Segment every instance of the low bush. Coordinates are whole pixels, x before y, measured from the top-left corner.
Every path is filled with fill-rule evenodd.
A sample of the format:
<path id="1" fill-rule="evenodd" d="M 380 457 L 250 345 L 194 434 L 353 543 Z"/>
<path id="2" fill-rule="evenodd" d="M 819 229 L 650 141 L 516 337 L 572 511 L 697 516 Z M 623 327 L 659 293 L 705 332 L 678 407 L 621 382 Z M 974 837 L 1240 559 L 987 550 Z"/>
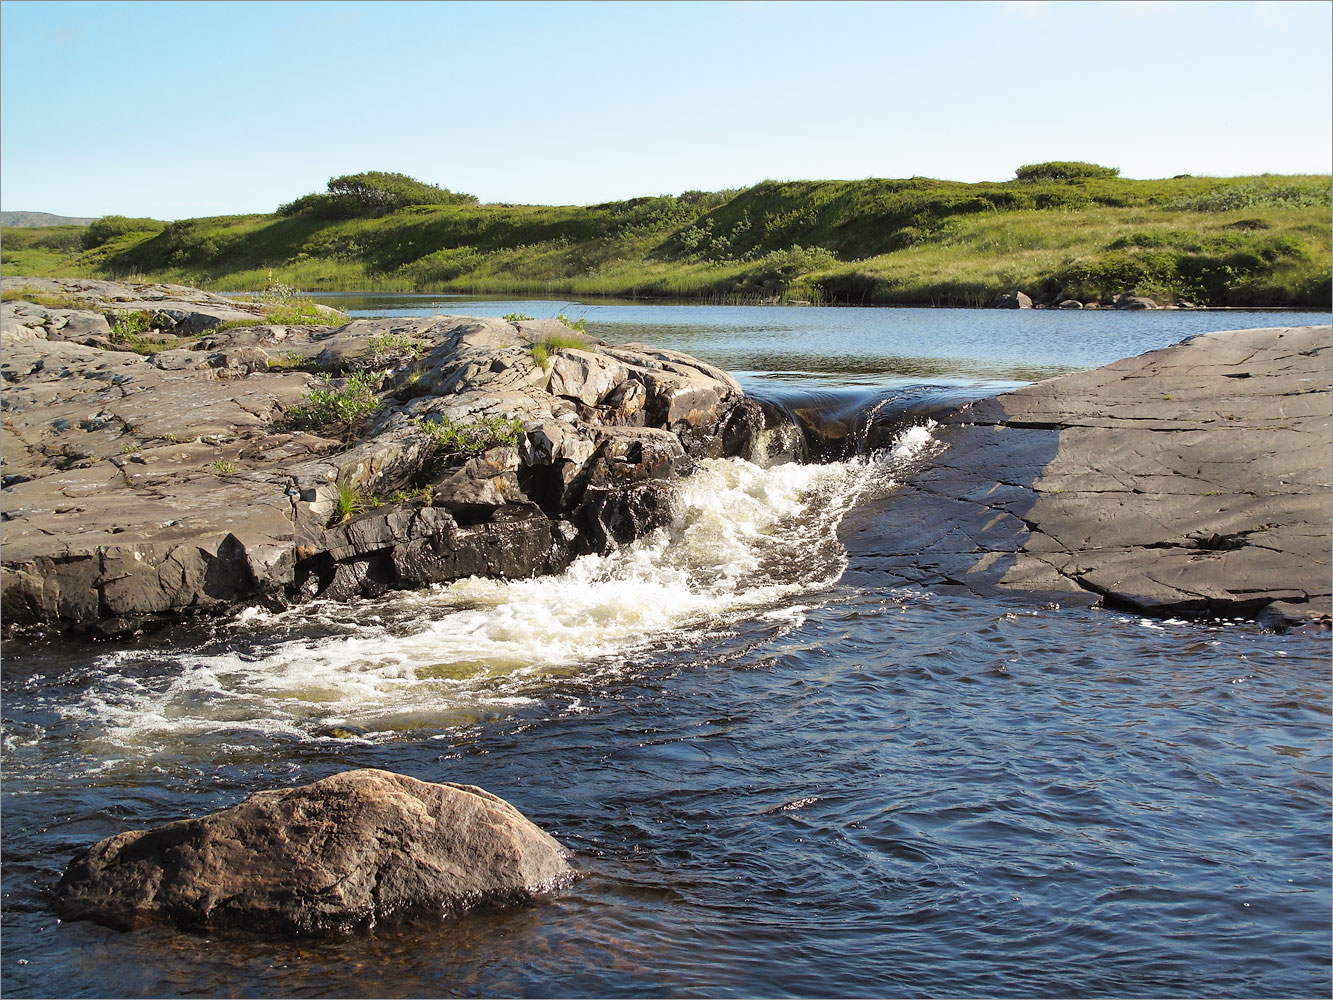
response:
<path id="1" fill-rule="evenodd" d="M 1059 180 L 1102 179 L 1119 177 L 1119 168 L 1107 167 L 1082 161 L 1048 161 L 1021 166 L 1015 170 L 1016 179 L 1022 181 L 1045 180 Z"/>
<path id="2" fill-rule="evenodd" d="M 419 181 L 404 174 L 390 172 L 371 171 L 331 178 L 327 185 L 327 193 L 308 194 L 278 207 L 278 214 L 289 217 L 303 213 L 310 213 L 323 218 L 342 219 L 376 217 L 404 207 L 416 205 L 469 205 L 478 203 L 476 197 Z"/>
<path id="3" fill-rule="evenodd" d="M 365 371 L 350 374 L 336 384 L 326 378 L 325 385 L 309 392 L 304 401 L 288 410 L 287 419 L 297 429 L 336 429 L 349 438 L 366 420 L 380 408 L 381 402 L 377 394 L 382 378 L 381 373 Z"/>
<path id="4" fill-rule="evenodd" d="M 118 215 L 107 215 L 90 224 L 81 236 L 81 243 L 84 250 L 91 250 L 99 247 L 117 237 L 132 233 L 157 233 L 163 231 L 167 224 L 161 221 L 149 218 L 131 218 Z"/>
<path id="5" fill-rule="evenodd" d="M 465 458 L 480 454 L 495 447 L 516 445 L 523 431 L 522 426 L 517 420 L 498 416 L 487 417 L 472 421 L 456 421 L 442 415 L 435 418 L 417 418 L 416 423 L 419 429 L 426 434 L 433 446 L 446 458 Z"/>

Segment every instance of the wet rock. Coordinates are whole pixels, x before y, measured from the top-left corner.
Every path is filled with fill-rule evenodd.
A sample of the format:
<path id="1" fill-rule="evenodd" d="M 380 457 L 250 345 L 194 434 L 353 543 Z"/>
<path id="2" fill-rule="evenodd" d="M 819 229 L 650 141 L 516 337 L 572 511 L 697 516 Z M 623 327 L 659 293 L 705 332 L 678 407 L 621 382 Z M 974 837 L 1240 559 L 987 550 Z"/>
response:
<path id="1" fill-rule="evenodd" d="M 1331 435 L 1330 354 L 1333 329 L 1326 326 L 1212 333 L 1104 367 L 1043 382 L 968 407 L 946 418 L 936 435 L 948 448 L 879 509 L 856 509 L 843 522 L 842 531 L 853 558 L 847 578 L 965 588 L 981 595 L 1007 591 L 1052 595 L 1060 601 L 1098 602 L 1155 614 L 1254 615 L 1275 602 L 1326 621 L 1330 609 Z"/>
<path id="2" fill-rule="evenodd" d="M 1058 302 L 1057 308 L 1069 310 L 1080 310 L 1084 308 L 1084 305 L 1081 301 L 1073 299 L 1065 299 Z"/>
<path id="3" fill-rule="evenodd" d="M 992 301 L 991 308 L 1019 309 L 1028 309 L 1033 308 L 1033 301 L 1028 295 L 1020 291 L 1013 291 L 998 294 Z"/>
<path id="4" fill-rule="evenodd" d="M 126 931 L 154 922 L 192 931 L 309 935 L 341 933 L 392 922 L 453 917 L 479 905 L 520 905 L 573 879 L 561 845 L 503 800 L 475 786 L 427 782 L 381 770 L 348 771 L 301 787 L 261 792 L 226 810 L 146 831 L 130 831 L 104 839 L 75 858 L 57 887 L 56 906 L 64 919 L 90 920 Z"/>

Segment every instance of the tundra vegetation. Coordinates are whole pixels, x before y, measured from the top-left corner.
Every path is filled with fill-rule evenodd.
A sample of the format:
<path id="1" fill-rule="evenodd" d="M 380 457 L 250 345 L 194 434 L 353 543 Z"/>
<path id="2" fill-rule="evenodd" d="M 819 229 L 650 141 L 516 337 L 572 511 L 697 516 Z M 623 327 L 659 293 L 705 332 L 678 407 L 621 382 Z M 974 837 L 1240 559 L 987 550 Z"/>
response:
<path id="1" fill-rule="evenodd" d="M 943 305 L 984 305 L 998 292 L 1020 288 L 1037 297 L 1108 301 L 1123 292 L 1214 306 L 1328 306 L 1330 302 L 1330 176 L 1121 178 L 1116 167 L 1056 161 L 1021 166 L 1010 181 L 967 183 L 921 178 L 844 181 L 766 181 L 748 189 L 639 198 L 584 207 L 491 204 L 398 174 L 372 172 L 331 179 L 326 189 L 282 205 L 276 213 L 162 221 L 109 216 L 88 226 L 4 230 L 2 261 L 9 274 L 152 278 L 225 291 L 251 290 L 275 283 L 314 290 L 441 291 L 472 293 Z"/>

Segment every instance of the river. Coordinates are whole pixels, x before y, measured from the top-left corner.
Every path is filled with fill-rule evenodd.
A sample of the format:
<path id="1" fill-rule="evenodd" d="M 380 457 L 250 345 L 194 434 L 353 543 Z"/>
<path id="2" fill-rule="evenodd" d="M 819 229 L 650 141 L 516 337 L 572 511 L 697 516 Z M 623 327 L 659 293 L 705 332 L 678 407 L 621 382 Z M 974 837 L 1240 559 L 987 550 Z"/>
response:
<path id="1" fill-rule="evenodd" d="M 510 583 L 475 581 L 345 606 L 315 604 L 281 614 L 254 610 L 133 640 L 93 645 L 6 645 L 3 680 L 3 992 L 8 996 L 1329 996 L 1331 987 L 1329 634 L 1264 632 L 1250 622 L 1154 620 L 1112 611 L 852 585 L 837 525 L 853 505 L 876 505 L 891 531 L 894 486 L 930 460 L 936 444 L 922 415 L 868 453 L 807 465 L 709 461 L 682 487 L 671 526 L 607 556 L 585 558 L 560 577 Z M 571 849 L 581 880 L 529 908 L 327 942 L 222 939 L 153 929 L 127 934 L 54 918 L 48 897 L 72 854 L 98 838 L 220 808 L 252 792 L 365 766 L 482 786 L 507 799 Z M 755 395 L 913 411 L 1104 363 L 1214 329 L 1330 322 L 1328 313 L 994 311 L 676 306 L 391 296 L 331 299 L 360 313 L 566 314 L 600 337 L 681 349 L 733 371 Z"/>

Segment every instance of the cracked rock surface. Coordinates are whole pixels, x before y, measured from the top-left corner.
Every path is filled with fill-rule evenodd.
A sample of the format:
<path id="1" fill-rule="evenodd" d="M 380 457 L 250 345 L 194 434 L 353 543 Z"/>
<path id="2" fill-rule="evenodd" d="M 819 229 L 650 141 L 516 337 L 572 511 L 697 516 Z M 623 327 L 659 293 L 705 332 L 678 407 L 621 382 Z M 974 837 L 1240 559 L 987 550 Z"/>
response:
<path id="1" fill-rule="evenodd" d="M 1256 615 L 1264 611 L 1273 622 L 1328 618 L 1330 607 L 1330 535 L 1332 327 L 1219 331 L 1090 371 L 1045 381 L 965 408 L 944 420 L 936 435 L 948 448 L 875 509 L 852 511 L 842 528 L 853 559 L 848 579 L 963 588 L 979 594 L 1018 591 L 1134 609 L 1157 615 Z"/>
<path id="2" fill-rule="evenodd" d="M 384 923 L 455 916 L 477 905 L 521 904 L 574 878 L 561 846 L 507 802 L 475 786 L 426 782 L 383 770 L 363 769 L 340 773 L 304 786 L 259 792 L 228 809 L 146 831 L 126 831 L 98 842 L 73 859 L 58 887 L 55 904 L 64 919 L 92 920 L 124 931 L 156 922 L 194 931 L 317 935 L 372 928 Z"/>
<path id="3" fill-rule="evenodd" d="M 192 325 L 154 331 L 151 355 L 117 349 L 97 332 L 78 340 L 61 339 L 47 309 L 22 301 L 4 302 L 1 372 L 3 564 L 0 569 L 4 625 L 72 627 L 110 635 L 159 618 L 251 600 L 346 599 L 473 576 L 516 578 L 558 571 L 578 555 L 625 542 L 662 524 L 669 516 L 670 479 L 688 471 L 694 458 L 745 452 L 747 423 L 731 419 L 750 405 L 731 376 L 683 354 L 632 345 L 610 347 L 552 320 L 514 322 L 453 316 L 358 320 L 338 326 L 278 326 L 242 308 L 240 321 L 194 290 L 62 280 L 56 290 L 89 300 L 86 327 L 113 303 L 198 299 Z M 296 420 L 315 392 L 344 394 L 358 377 L 374 382 L 370 409 L 343 424 Z M 429 430 L 481 425 L 502 422 L 506 434 L 460 450 Z M 549 345 L 544 366 L 533 353 L 540 342 Z"/>

